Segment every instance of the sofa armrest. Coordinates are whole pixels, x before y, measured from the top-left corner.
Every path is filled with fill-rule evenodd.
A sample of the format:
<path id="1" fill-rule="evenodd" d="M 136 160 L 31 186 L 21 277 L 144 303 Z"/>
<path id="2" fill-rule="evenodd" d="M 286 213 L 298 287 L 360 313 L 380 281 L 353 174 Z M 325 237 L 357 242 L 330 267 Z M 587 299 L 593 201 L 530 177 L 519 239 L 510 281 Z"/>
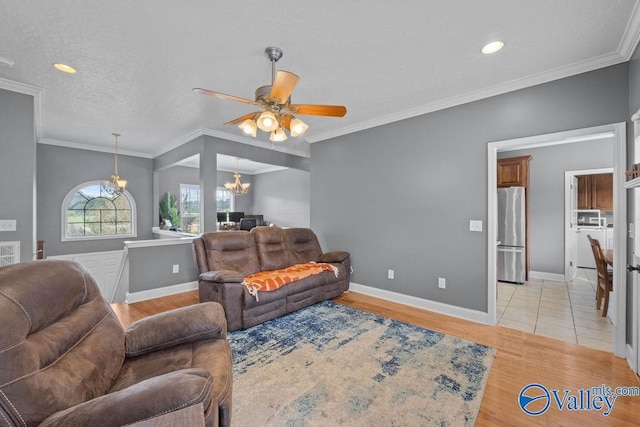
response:
<path id="1" fill-rule="evenodd" d="M 158 426 L 164 415 L 195 405 L 202 405 L 204 418 L 204 409 L 210 407 L 212 398 L 211 393 L 213 381 L 211 374 L 204 369 L 184 369 L 147 379 L 122 390 L 100 396 L 49 416 L 40 426 L 79 426 L 83 425 L 100 426 L 115 426 L 125 425 L 147 420 L 151 421 L 158 416 Z M 217 402 L 212 405 L 217 407 Z"/>
<path id="2" fill-rule="evenodd" d="M 231 270 L 218 270 L 214 271 L 210 271 L 199 274 L 199 280 L 208 282 L 217 283 L 241 283 L 244 281 L 244 277 L 241 273 Z"/>
<path id="3" fill-rule="evenodd" d="M 176 309 L 150 316 L 139 320 L 128 327 L 125 336 L 125 353 L 127 357 L 135 357 L 150 352 L 190 342 L 194 342 L 204 339 L 226 339 L 226 321 L 223 308 L 218 302 L 205 302 L 198 304 Z"/>
<path id="4" fill-rule="evenodd" d="M 330 252 L 324 253 L 320 255 L 319 262 L 330 263 L 340 263 L 344 261 L 350 257 L 350 253 L 345 251 L 334 251 Z"/>

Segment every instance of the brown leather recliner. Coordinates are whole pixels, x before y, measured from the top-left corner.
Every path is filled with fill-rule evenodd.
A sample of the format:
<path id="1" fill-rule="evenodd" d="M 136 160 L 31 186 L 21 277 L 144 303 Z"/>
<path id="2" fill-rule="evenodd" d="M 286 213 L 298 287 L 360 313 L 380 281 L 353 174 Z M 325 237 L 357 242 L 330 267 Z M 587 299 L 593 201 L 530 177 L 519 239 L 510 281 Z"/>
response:
<path id="1" fill-rule="evenodd" d="M 230 426 L 232 381 L 231 351 L 226 339 L 226 322 L 222 307 L 216 303 L 199 304 L 151 316 L 134 323 L 125 331 L 109 305 L 102 297 L 92 276 L 78 263 L 60 260 L 46 260 L 0 267 L 0 426 L 74 426 L 175 425 L 176 420 L 188 420 L 189 425 Z"/>

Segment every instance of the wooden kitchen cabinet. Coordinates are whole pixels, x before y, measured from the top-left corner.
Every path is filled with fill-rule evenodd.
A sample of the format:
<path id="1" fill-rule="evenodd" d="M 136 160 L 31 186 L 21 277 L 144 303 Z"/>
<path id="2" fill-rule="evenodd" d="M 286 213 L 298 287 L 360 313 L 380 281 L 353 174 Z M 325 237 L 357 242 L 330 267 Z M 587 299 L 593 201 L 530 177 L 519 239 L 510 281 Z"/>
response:
<path id="1" fill-rule="evenodd" d="M 613 211 L 613 173 L 603 173 L 605 174 L 582 175 L 578 176 L 578 209 L 598 209 L 604 211 Z"/>
<path id="2" fill-rule="evenodd" d="M 525 187 L 525 246 L 526 250 L 525 271 L 525 280 L 529 280 L 530 260 L 529 218 L 529 166 L 532 155 L 507 158 L 501 158 L 497 160 L 497 188 L 512 187 Z"/>
<path id="3" fill-rule="evenodd" d="M 497 160 L 497 187 L 508 187 L 517 186 L 528 187 L 529 181 L 529 163 L 531 159 L 531 156 L 519 156 L 521 157 L 503 158 Z"/>

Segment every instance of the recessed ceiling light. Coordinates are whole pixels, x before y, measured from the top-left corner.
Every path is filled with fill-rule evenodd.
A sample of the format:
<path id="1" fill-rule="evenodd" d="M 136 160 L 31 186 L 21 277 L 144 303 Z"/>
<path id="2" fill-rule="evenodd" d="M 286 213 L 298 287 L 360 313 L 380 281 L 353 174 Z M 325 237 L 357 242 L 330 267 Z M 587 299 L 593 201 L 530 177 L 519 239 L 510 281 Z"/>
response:
<path id="1" fill-rule="evenodd" d="M 490 43 L 489 43 L 482 48 L 481 52 L 484 54 L 490 54 L 494 53 L 498 51 L 504 47 L 504 43 L 501 41 L 495 41 Z"/>
<path id="2" fill-rule="evenodd" d="M 54 68 L 55 68 L 60 71 L 71 74 L 76 73 L 76 69 L 68 65 L 60 63 L 55 63 L 53 64 Z"/>

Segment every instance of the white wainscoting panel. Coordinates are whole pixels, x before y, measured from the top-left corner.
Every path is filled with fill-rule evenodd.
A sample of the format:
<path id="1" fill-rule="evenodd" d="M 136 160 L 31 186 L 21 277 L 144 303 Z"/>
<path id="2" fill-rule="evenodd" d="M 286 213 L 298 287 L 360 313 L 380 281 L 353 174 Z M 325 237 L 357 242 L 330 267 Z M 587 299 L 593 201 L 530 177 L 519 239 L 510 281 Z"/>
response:
<path id="1" fill-rule="evenodd" d="M 95 279 L 102 295 L 109 301 L 111 300 L 115 287 L 124 252 L 124 250 L 119 250 L 115 251 L 109 251 L 89 253 L 61 255 L 55 256 L 48 256 L 47 259 L 65 259 L 75 261 L 81 264 L 88 270 Z"/>

